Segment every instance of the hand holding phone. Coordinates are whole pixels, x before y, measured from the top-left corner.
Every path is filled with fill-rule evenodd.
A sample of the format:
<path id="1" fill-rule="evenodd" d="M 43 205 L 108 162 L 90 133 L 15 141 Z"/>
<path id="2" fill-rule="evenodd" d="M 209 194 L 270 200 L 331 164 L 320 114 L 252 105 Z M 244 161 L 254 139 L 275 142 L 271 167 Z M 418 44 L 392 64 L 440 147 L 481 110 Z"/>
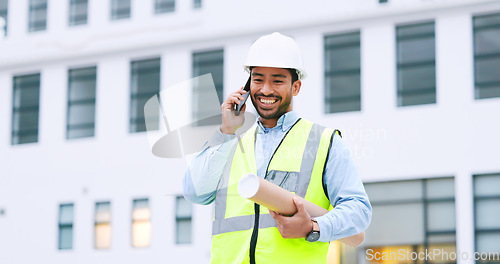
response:
<path id="1" fill-rule="evenodd" d="M 242 95 L 244 99 L 242 100 L 240 100 L 240 104 L 237 104 L 236 107 L 235 115 L 238 116 L 239 116 L 241 109 L 246 102 L 250 94 L 250 85 L 251 77 L 249 77 L 244 87 L 244 90 L 247 91 L 246 93 Z"/>

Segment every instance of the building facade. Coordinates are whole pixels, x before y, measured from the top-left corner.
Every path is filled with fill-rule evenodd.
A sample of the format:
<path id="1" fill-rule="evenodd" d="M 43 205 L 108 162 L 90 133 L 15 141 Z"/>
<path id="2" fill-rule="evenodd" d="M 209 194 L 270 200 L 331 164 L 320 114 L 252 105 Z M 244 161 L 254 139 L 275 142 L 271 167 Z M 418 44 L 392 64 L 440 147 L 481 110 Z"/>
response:
<path id="1" fill-rule="evenodd" d="M 210 256 L 212 206 L 191 205 L 182 197 L 181 186 L 188 159 L 162 159 L 152 155 L 145 129 L 144 102 L 161 90 L 196 76 L 211 73 L 219 99 L 240 88 L 248 77 L 242 66 L 249 47 L 259 36 L 277 31 L 295 38 L 302 50 L 308 76 L 294 102 L 294 108 L 302 117 L 342 131 L 373 206 L 373 219 L 363 245 L 355 249 L 332 243 L 329 262 L 337 263 L 497 263 L 500 250 L 500 139 L 500 76 L 500 1 L 486 0 L 376 0 L 292 2 L 288 1 L 116 0 L 0 0 L 0 17 L 5 20 L 0 46 L 0 186 L 0 263 L 50 263 L 208 263 Z M 434 253 L 431 259 L 421 259 L 426 249 Z"/>

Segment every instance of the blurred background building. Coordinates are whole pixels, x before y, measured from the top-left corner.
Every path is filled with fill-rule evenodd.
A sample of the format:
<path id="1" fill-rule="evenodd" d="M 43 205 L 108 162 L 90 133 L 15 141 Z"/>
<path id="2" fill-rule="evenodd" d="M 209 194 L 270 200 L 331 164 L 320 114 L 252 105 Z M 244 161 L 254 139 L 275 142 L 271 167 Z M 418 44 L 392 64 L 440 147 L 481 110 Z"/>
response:
<path id="1" fill-rule="evenodd" d="M 343 132 L 373 205 L 373 219 L 363 245 L 356 249 L 331 244 L 330 263 L 500 263 L 492 261 L 475 261 L 473 252 L 500 252 L 500 0 L 366 0 L 334 1 L 126 0 L 0 0 L 0 263 L 208 263 L 210 254 L 212 206 L 191 205 L 181 196 L 181 180 L 188 162 L 184 159 L 160 159 L 151 154 L 145 130 L 143 108 L 145 101 L 162 89 L 195 76 L 212 73 L 220 100 L 242 86 L 247 78 L 242 65 L 249 47 L 259 36 L 277 31 L 295 38 L 302 49 L 308 75 L 293 106 L 304 117 Z M 436 259 L 424 261 L 394 258 L 396 253 L 422 252 L 426 249 L 443 251 Z M 443 254 L 458 252 L 455 260 Z"/>

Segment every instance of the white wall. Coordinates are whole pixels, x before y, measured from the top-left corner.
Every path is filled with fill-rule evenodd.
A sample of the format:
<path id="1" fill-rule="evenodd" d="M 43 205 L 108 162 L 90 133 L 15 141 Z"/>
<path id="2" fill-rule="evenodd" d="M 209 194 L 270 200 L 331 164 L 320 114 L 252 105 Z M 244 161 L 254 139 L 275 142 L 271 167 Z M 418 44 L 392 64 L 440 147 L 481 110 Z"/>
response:
<path id="1" fill-rule="evenodd" d="M 191 52 L 224 47 L 224 95 L 244 85 L 246 75 L 241 65 L 252 42 L 261 34 L 279 30 L 294 37 L 302 48 L 309 75 L 293 105 L 303 117 L 341 130 L 352 152 L 361 177 L 367 182 L 449 176 L 455 176 L 456 194 L 457 250 L 472 252 L 474 247 L 471 175 L 479 173 L 500 172 L 498 157 L 500 125 L 496 122 L 494 113 L 500 113 L 500 98 L 474 100 L 473 93 L 472 15 L 500 9 L 499 1 L 393 1 L 383 6 L 374 1 L 360 0 L 341 3 L 313 0 L 306 5 L 258 0 L 250 2 L 220 1 L 204 1 L 202 10 L 192 10 L 189 1 L 176 1 L 176 13 L 153 16 L 151 2 L 133 0 L 132 19 L 122 21 L 109 21 L 108 1 L 90 0 L 89 25 L 72 28 L 67 27 L 67 1 L 49 1 L 49 22 L 47 32 L 27 33 L 27 1 L 9 1 L 9 34 L 0 44 L 0 161 L 2 169 L 0 176 L 0 208 L 5 208 L 6 214 L 0 217 L 0 252 L 5 263 L 26 263 L 36 261 L 56 263 L 105 263 L 109 262 L 132 263 L 149 261 L 166 262 L 204 263 L 209 260 L 212 206 L 194 206 L 193 245 L 175 245 L 175 196 L 180 194 L 181 179 L 187 163 L 181 159 L 160 159 L 151 155 L 145 133 L 128 133 L 130 60 L 160 56 L 162 73 L 161 88 L 165 88 L 191 77 Z M 437 104 L 428 105 L 396 107 L 394 26 L 400 23 L 435 19 L 436 32 Z M 325 34 L 355 31 L 361 31 L 362 111 L 338 114 L 324 114 L 323 39 Z M 67 68 L 96 65 L 98 70 L 95 138 L 65 140 Z M 12 76 L 41 71 L 39 143 L 10 146 L 12 99 Z M 148 249 L 132 249 L 130 240 L 132 199 L 149 197 L 152 210 L 152 243 Z M 112 245 L 110 250 L 93 250 L 93 222 L 95 202 L 110 200 L 112 208 Z M 57 220 L 59 203 L 75 203 L 74 250 L 57 251 Z"/>

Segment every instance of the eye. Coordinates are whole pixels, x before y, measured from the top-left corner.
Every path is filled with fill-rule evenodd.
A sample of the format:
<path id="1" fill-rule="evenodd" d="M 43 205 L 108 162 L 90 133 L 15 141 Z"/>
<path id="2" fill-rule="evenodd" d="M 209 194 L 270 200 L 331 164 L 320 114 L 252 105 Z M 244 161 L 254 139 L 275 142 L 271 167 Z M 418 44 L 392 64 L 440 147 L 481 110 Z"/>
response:
<path id="1" fill-rule="evenodd" d="M 284 82 L 280 80 L 276 80 L 275 79 L 274 83 L 280 84 Z"/>
<path id="2" fill-rule="evenodd" d="M 253 81 L 256 83 L 258 83 L 262 82 L 262 79 L 254 79 Z"/>

